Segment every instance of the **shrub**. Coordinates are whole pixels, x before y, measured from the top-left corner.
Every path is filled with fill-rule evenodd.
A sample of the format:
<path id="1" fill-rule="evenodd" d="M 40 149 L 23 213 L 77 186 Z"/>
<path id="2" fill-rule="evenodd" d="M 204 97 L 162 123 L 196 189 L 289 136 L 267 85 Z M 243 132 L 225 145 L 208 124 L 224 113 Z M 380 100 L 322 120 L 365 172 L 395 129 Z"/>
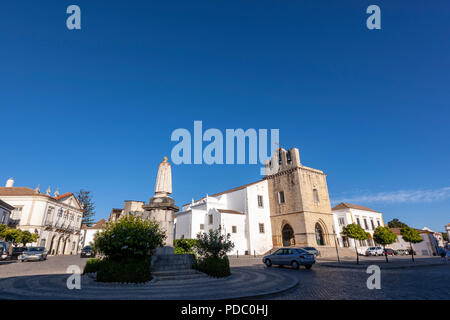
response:
<path id="1" fill-rule="evenodd" d="M 215 277 L 225 277 L 231 275 L 228 257 L 225 255 L 234 248 L 234 243 L 230 241 L 230 235 L 221 235 L 221 230 L 220 228 L 214 231 L 210 229 L 208 233 L 198 233 L 195 248 L 201 257 L 197 263 L 196 269 L 209 275 Z"/>
<path id="2" fill-rule="evenodd" d="M 84 268 L 83 274 L 90 273 L 94 273 L 98 271 L 101 261 L 100 259 L 94 258 L 90 258 L 89 261 L 88 259 Z"/>
<path id="3" fill-rule="evenodd" d="M 151 280 L 151 272 L 150 268 L 152 252 L 158 247 L 163 246 L 166 236 L 164 232 L 154 220 L 146 220 L 131 215 L 123 218 L 115 222 L 109 223 L 102 232 L 96 234 L 94 242 L 95 251 L 106 256 L 98 263 L 97 276 L 97 281 L 106 282 L 119 282 L 134 283 L 145 282 Z"/>
<path id="4" fill-rule="evenodd" d="M 138 257 L 134 258 L 129 258 L 121 260 L 106 258 L 101 261 L 97 273 L 97 281 L 104 282 L 138 283 L 150 281 L 152 278 L 150 268 L 151 259 L 148 257 Z"/>
<path id="5" fill-rule="evenodd" d="M 175 254 L 196 254 L 194 248 L 198 240 L 194 239 L 176 239 L 175 241 L 174 239 L 174 244 Z"/>
<path id="6" fill-rule="evenodd" d="M 213 277 L 225 277 L 231 275 L 229 261 L 226 255 L 222 257 L 215 257 L 211 256 L 200 259 L 197 263 L 195 268 L 200 271 L 205 273 Z"/>
<path id="7" fill-rule="evenodd" d="M 201 257 L 223 257 L 234 248 L 234 243 L 228 239 L 230 239 L 230 235 L 228 233 L 226 236 L 221 233 L 221 228 L 214 230 L 210 229 L 208 233 L 200 233 L 197 235 L 197 239 L 195 247 L 197 251 Z"/>
<path id="8" fill-rule="evenodd" d="M 96 234 L 94 242 L 94 246 L 97 251 L 112 259 L 123 259 L 140 257 L 143 258 L 151 256 L 154 250 L 158 247 L 163 246 L 166 236 L 164 232 L 154 220 L 145 220 L 131 215 L 123 218 L 115 222 L 108 223 L 103 231 Z"/>

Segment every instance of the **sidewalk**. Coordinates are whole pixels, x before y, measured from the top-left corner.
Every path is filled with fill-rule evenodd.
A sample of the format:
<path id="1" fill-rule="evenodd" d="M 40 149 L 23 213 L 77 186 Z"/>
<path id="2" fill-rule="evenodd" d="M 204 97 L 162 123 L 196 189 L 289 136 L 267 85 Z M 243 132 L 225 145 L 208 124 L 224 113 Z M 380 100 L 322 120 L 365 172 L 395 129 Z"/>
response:
<path id="1" fill-rule="evenodd" d="M 321 258 L 317 259 L 317 264 L 324 267 L 336 268 L 365 269 L 371 265 L 376 265 L 380 267 L 380 269 L 399 269 L 423 267 L 445 265 L 449 265 L 450 261 L 445 261 L 438 257 L 422 257 L 424 256 L 415 257 L 415 262 L 413 262 L 410 256 L 405 256 L 401 257 L 393 256 L 388 257 L 389 262 L 386 264 L 385 257 L 360 257 L 360 265 L 356 264 L 356 257 L 352 259 L 347 258 L 341 259 L 340 263 L 335 259 L 329 259 Z"/>

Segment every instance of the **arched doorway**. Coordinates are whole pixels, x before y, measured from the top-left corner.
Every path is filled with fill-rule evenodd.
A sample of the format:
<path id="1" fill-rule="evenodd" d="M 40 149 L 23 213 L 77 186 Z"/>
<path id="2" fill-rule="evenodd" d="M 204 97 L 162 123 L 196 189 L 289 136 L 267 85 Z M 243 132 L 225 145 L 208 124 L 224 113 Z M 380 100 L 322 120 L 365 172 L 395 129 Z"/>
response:
<path id="1" fill-rule="evenodd" d="M 52 237 L 50 243 L 50 247 L 48 251 L 49 254 L 52 255 L 54 254 L 54 248 L 56 235 L 52 235 L 54 236 Z"/>
<path id="2" fill-rule="evenodd" d="M 322 228 L 320 224 L 318 223 L 316 223 L 315 228 L 315 233 L 317 245 L 325 245 L 324 233 Z"/>
<path id="3" fill-rule="evenodd" d="M 283 246 L 288 246 L 295 245 L 295 241 L 294 232 L 292 228 L 289 224 L 285 224 L 282 230 L 282 238 Z"/>

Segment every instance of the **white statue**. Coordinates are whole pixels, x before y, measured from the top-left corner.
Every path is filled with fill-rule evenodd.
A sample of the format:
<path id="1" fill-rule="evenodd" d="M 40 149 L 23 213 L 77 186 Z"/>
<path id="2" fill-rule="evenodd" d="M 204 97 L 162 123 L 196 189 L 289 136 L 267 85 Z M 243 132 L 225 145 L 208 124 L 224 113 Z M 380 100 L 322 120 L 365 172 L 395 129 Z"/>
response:
<path id="1" fill-rule="evenodd" d="M 168 158 L 164 157 L 162 162 L 159 165 L 158 171 L 155 188 L 155 196 L 167 196 L 172 193 L 172 184 L 171 167 L 170 163 L 167 162 Z"/>

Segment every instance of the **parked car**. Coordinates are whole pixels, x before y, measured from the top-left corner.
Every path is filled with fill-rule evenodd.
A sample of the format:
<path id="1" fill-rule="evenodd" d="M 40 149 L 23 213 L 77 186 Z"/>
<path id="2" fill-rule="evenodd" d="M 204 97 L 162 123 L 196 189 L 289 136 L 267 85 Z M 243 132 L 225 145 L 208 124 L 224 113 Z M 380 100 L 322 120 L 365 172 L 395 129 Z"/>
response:
<path id="1" fill-rule="evenodd" d="M 388 255 L 392 255 L 393 257 L 394 253 L 394 250 L 390 248 L 387 248 L 383 251 Z"/>
<path id="2" fill-rule="evenodd" d="M 27 249 L 26 247 L 13 247 L 12 250 L 12 252 L 9 258 L 11 260 L 18 260 L 19 258 Z"/>
<path id="3" fill-rule="evenodd" d="M 7 242 L 0 241 L 0 260 L 4 260 L 8 259 L 9 255 L 8 254 L 8 249 L 9 247 Z"/>
<path id="4" fill-rule="evenodd" d="M 23 251 L 23 254 L 19 257 L 20 261 L 24 262 L 26 261 L 37 260 L 42 261 L 47 259 L 47 252 L 44 247 L 28 247 L 27 249 Z"/>
<path id="5" fill-rule="evenodd" d="M 86 246 L 81 250 L 80 255 L 81 258 L 86 257 L 94 257 L 95 255 L 95 254 L 92 248 L 90 247 L 92 246 Z"/>
<path id="6" fill-rule="evenodd" d="M 376 247 L 369 247 L 366 251 L 365 255 L 368 256 L 374 256 L 383 255 L 384 253 L 383 248 L 382 248 L 378 246 Z"/>
<path id="7" fill-rule="evenodd" d="M 313 247 L 303 247 L 301 248 L 309 252 L 310 253 L 314 254 L 316 256 L 320 256 L 320 251 Z"/>
<path id="8" fill-rule="evenodd" d="M 399 255 L 408 255 L 409 253 L 407 250 L 403 249 L 397 249 L 399 250 L 395 250 L 394 253 L 394 254 Z"/>
<path id="9" fill-rule="evenodd" d="M 301 248 L 281 248 L 272 254 L 263 257 L 262 261 L 267 267 L 271 267 L 273 265 L 277 265 L 281 266 L 286 265 L 291 265 L 293 269 L 298 269 L 300 265 L 304 265 L 306 269 L 310 269 L 315 262 L 314 254 L 312 254 L 305 250 Z"/>

